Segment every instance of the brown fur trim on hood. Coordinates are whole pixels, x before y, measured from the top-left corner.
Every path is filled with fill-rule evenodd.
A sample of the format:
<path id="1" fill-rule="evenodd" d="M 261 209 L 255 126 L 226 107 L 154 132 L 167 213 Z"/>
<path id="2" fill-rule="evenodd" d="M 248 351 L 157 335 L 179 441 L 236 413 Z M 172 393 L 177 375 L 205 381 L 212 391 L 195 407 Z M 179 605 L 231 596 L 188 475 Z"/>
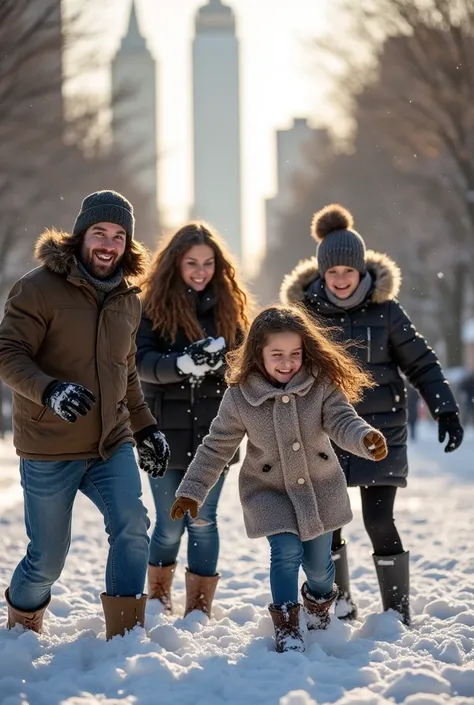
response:
<path id="1" fill-rule="evenodd" d="M 47 229 L 38 239 L 35 246 L 34 254 L 37 261 L 51 271 L 57 274 L 63 275 L 67 275 L 74 262 L 72 250 L 68 241 L 73 237 L 65 232 L 52 229 Z"/>
<path id="2" fill-rule="evenodd" d="M 367 271 L 371 274 L 374 281 L 374 289 L 371 300 L 375 303 L 382 303 L 396 298 L 400 290 L 402 277 L 400 267 L 386 254 L 368 250 L 366 254 Z M 304 302 L 304 293 L 309 284 L 319 277 L 319 271 L 316 256 L 299 263 L 292 272 L 285 276 L 280 291 L 280 300 L 285 305 Z"/>
<path id="3" fill-rule="evenodd" d="M 74 263 L 74 257 L 80 246 L 83 236 L 72 235 L 66 232 L 48 228 L 37 240 L 34 251 L 35 257 L 41 264 L 51 271 L 64 276 L 69 273 Z M 125 252 L 121 262 L 125 278 L 135 278 L 141 276 L 145 273 L 148 262 L 148 256 L 146 248 L 136 240 L 127 241 Z"/>

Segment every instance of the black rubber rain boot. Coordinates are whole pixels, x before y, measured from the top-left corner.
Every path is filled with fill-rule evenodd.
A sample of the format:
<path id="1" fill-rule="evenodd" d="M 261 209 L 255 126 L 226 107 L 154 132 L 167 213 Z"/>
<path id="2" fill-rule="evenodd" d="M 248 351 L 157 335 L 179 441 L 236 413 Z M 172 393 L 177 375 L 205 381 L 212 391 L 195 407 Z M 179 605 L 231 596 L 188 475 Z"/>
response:
<path id="1" fill-rule="evenodd" d="M 332 552 L 332 556 L 335 566 L 335 582 L 339 590 L 335 605 L 335 615 L 338 619 L 348 621 L 353 620 L 357 618 L 357 607 L 351 596 L 350 589 L 350 583 L 347 550 L 347 542 L 344 540 L 339 549 Z"/>
<path id="2" fill-rule="evenodd" d="M 402 553 L 390 556 L 373 556 L 380 588 L 382 603 L 384 611 L 391 609 L 395 610 L 401 615 L 403 623 L 409 627 L 411 621 L 409 605 L 409 552 L 406 551 Z"/>

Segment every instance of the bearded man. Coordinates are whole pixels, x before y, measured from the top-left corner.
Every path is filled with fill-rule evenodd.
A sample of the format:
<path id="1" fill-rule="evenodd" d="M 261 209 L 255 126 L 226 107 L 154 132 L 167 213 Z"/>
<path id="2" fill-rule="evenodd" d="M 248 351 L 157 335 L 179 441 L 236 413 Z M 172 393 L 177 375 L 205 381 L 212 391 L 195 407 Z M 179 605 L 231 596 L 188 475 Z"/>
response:
<path id="1" fill-rule="evenodd" d="M 20 473 L 24 496 L 26 530 L 29 540 L 26 554 L 15 570 L 5 596 L 8 607 L 8 629 L 18 624 L 38 632 L 42 630 L 44 613 L 50 601 L 52 584 L 60 577 L 70 547 L 73 504 L 78 491 L 86 495 L 103 514 L 109 545 L 104 592 L 101 596 L 108 639 L 144 622 L 146 596 L 143 591 L 148 559 L 148 516 L 141 499 L 141 484 L 133 447 L 136 443 L 140 465 L 156 476 L 164 474 L 169 456 L 168 446 L 144 400 L 135 365 L 135 338 L 141 316 L 139 289 L 127 280 L 143 273 L 146 261 L 144 248 L 134 240 L 134 217 L 132 204 L 120 194 L 106 189 L 85 197 L 71 234 L 51 230 L 44 233 L 36 243 L 35 254 L 40 265 L 17 281 L 9 294 L 0 328 L 0 378 L 13 389 L 13 441 L 20 459 Z"/>

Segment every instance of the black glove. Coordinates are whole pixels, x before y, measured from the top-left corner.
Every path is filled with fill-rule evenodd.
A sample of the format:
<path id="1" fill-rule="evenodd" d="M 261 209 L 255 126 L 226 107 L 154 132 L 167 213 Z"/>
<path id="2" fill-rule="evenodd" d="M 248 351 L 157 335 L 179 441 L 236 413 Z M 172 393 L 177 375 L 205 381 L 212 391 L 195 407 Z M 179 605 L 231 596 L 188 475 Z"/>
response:
<path id="1" fill-rule="evenodd" d="M 55 415 L 68 422 L 73 423 L 77 421 L 79 415 L 85 416 L 89 412 L 96 401 L 95 395 L 82 385 L 69 382 L 53 381 L 48 385 L 43 394 L 43 404 L 49 408 Z"/>
<path id="2" fill-rule="evenodd" d="M 227 349 L 225 348 L 213 353 L 208 353 L 207 362 L 208 366 L 212 369 L 216 369 L 227 363 L 226 362 L 226 357 Z"/>
<path id="3" fill-rule="evenodd" d="M 206 362 L 210 368 L 214 369 L 220 367 L 226 363 L 227 346 L 223 337 L 213 341 L 214 345 L 217 349 L 213 351 L 206 350 Z"/>
<path id="4" fill-rule="evenodd" d="M 152 425 L 145 428 L 135 434 L 135 438 L 137 445 L 137 449 L 139 461 L 139 466 L 153 478 L 161 477 L 165 474 L 170 456 L 170 450 L 164 434 L 160 431 L 156 425 Z"/>
<path id="5" fill-rule="evenodd" d="M 463 438 L 464 432 L 459 420 L 459 414 L 455 412 L 448 412 L 440 414 L 438 421 L 439 437 L 439 442 L 443 444 L 447 433 L 449 438 L 448 442 L 444 450 L 447 453 L 454 451 L 461 445 Z"/>
<path id="6" fill-rule="evenodd" d="M 184 352 L 188 354 L 191 358 L 194 364 L 198 366 L 206 364 L 209 353 L 203 349 L 207 346 L 214 340 L 210 337 L 206 338 L 193 343 L 186 348 Z"/>

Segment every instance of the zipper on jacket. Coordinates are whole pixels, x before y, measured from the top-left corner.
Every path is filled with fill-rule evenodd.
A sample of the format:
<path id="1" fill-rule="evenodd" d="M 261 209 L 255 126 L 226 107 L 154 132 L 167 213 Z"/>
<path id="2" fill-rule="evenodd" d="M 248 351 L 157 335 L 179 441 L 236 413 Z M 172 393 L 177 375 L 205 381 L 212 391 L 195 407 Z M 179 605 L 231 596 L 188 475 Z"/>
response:
<path id="1" fill-rule="evenodd" d="M 368 341 L 367 350 L 367 362 L 371 362 L 371 329 L 368 325 L 367 330 L 367 343 Z"/>

